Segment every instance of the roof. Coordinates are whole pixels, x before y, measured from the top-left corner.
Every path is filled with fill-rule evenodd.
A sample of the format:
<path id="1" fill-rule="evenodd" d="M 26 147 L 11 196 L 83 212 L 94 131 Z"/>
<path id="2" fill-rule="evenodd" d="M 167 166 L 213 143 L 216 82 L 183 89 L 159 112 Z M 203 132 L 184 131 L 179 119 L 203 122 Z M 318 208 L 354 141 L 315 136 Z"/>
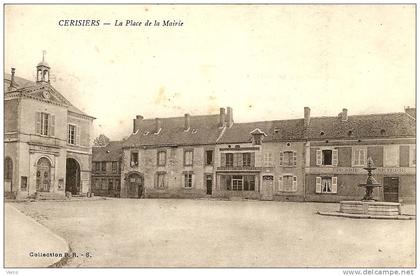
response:
<path id="1" fill-rule="evenodd" d="M 59 92 L 54 88 L 51 84 L 43 82 L 39 82 L 39 83 L 32 81 L 16 76 L 14 77 L 13 88 L 14 88 L 13 92 L 17 91 L 21 91 L 24 93 L 31 93 L 31 95 L 35 95 L 40 94 L 36 91 L 48 90 L 51 94 L 55 96 L 54 98 L 58 102 L 65 103 L 63 104 L 67 105 L 68 111 L 78 114 L 84 115 L 90 117 L 91 117 L 84 112 L 79 109 L 72 104 Z M 11 74 L 4 74 L 4 92 L 6 93 L 10 92 L 8 90 L 11 82 Z"/>
<path id="2" fill-rule="evenodd" d="M 135 133 L 129 136 L 123 146 L 151 146 L 192 145 L 214 144 L 222 131 L 222 128 L 219 128 L 219 115 L 204 115 L 196 116 L 190 115 L 190 127 L 188 131 L 184 131 L 185 117 L 160 118 L 161 124 L 161 129 L 159 133 L 155 134 L 156 119 L 144 119 L 138 122 L 138 126 L 139 130 Z"/>
<path id="3" fill-rule="evenodd" d="M 118 161 L 121 159 L 122 155 L 122 149 L 123 141 L 110 141 L 107 146 L 103 147 L 98 147 L 96 146 L 92 147 L 92 161 Z"/>
<path id="4" fill-rule="evenodd" d="M 414 118 L 416 118 L 416 108 L 412 108 L 408 107 L 406 109 L 405 107 L 405 112 Z"/>
<path id="5" fill-rule="evenodd" d="M 285 120 L 263 121 L 259 122 L 239 123 L 235 123 L 231 128 L 227 128 L 219 141 L 221 143 L 242 143 L 251 141 L 251 132 L 257 129 L 263 132 L 267 135 L 264 139 L 265 142 L 287 140 L 299 140 L 303 139 L 304 130 L 303 123 L 303 119 L 294 119 L 290 120 Z"/>
<path id="6" fill-rule="evenodd" d="M 416 133 L 416 121 L 405 113 L 389 113 L 387 114 L 380 114 L 358 115 L 348 116 L 348 121 L 343 121 L 338 117 L 318 117 L 310 118 L 310 125 L 307 132 L 309 140 L 337 139 L 374 138 L 405 137 L 415 137 Z"/>

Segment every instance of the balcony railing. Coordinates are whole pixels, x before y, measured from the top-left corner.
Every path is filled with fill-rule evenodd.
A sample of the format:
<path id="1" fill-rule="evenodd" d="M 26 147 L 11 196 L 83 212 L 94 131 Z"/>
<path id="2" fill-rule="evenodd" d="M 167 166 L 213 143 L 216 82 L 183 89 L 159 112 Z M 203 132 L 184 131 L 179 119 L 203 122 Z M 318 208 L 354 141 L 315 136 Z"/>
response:
<path id="1" fill-rule="evenodd" d="M 217 170 L 222 171 L 259 171 L 263 168 L 262 167 L 244 166 L 225 166 L 221 167 L 217 167 Z"/>

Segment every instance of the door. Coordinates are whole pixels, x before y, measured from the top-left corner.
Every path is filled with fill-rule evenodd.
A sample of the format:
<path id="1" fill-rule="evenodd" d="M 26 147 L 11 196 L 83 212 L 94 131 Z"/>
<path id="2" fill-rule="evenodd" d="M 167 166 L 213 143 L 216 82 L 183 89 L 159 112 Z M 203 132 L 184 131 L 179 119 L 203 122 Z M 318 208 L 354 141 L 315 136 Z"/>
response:
<path id="1" fill-rule="evenodd" d="M 263 176 L 263 179 L 261 189 L 261 200 L 273 200 L 273 176 Z"/>
<path id="2" fill-rule="evenodd" d="M 389 202 L 399 202 L 399 178 L 397 177 L 384 177 L 384 184 L 383 188 L 384 192 L 384 201 Z"/>
<path id="3" fill-rule="evenodd" d="M 207 195 L 211 195 L 212 193 L 212 175 L 208 175 L 207 174 L 206 179 Z"/>
<path id="4" fill-rule="evenodd" d="M 37 188 L 36 186 L 38 192 L 49 192 L 50 190 L 51 176 L 51 165 L 48 159 L 43 157 L 44 158 L 39 159 L 37 166 L 36 184 Z"/>
<path id="5" fill-rule="evenodd" d="M 126 181 L 127 191 L 127 196 L 130 198 L 139 198 L 142 196 L 143 190 L 143 180 L 141 176 L 137 174 L 132 174 L 128 176 Z"/>

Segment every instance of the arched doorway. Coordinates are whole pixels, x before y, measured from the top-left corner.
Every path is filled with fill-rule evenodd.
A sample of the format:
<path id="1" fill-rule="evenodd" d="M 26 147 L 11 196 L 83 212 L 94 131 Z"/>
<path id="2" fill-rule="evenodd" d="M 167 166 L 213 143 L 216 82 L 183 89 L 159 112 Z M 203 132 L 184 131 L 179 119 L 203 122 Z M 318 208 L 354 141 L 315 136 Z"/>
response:
<path id="1" fill-rule="evenodd" d="M 38 160 L 37 166 L 36 179 L 36 188 L 37 192 L 48 192 L 50 191 L 51 177 L 51 164 L 50 162 L 47 158 L 43 157 Z"/>
<path id="2" fill-rule="evenodd" d="M 71 192 L 72 196 L 80 193 L 80 166 L 78 162 L 75 159 L 71 158 L 67 158 L 66 163 L 66 184 L 65 191 L 67 192 Z"/>
<path id="3" fill-rule="evenodd" d="M 12 179 L 13 181 L 13 162 L 11 158 L 10 157 L 6 157 L 4 163 L 4 192 L 12 192 L 13 190 Z"/>
<path id="4" fill-rule="evenodd" d="M 127 176 L 126 181 L 127 197 L 132 198 L 141 198 L 143 193 L 143 178 L 140 174 L 136 173 L 132 173 Z"/>

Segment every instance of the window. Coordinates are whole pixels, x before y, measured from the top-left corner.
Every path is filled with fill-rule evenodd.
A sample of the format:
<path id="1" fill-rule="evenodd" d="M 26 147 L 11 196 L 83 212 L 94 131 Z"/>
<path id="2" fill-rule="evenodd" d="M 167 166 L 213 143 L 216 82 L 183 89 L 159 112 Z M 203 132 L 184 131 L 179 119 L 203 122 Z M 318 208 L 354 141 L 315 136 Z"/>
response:
<path id="1" fill-rule="evenodd" d="M 212 165 L 213 163 L 213 150 L 207 150 L 206 153 L 206 157 L 205 161 L 206 163 L 204 164 L 208 165 Z"/>
<path id="2" fill-rule="evenodd" d="M 38 134 L 45 135 L 54 136 L 55 128 L 55 116 L 51 114 L 41 112 L 37 112 L 36 115 L 36 133 Z"/>
<path id="3" fill-rule="evenodd" d="M 286 151 L 284 152 L 280 152 L 280 162 L 279 162 L 281 166 L 296 166 L 297 164 L 297 155 L 295 151 Z"/>
<path id="4" fill-rule="evenodd" d="M 74 125 L 69 124 L 68 127 L 68 143 L 74 145 L 76 144 L 76 126 Z"/>
<path id="5" fill-rule="evenodd" d="M 338 162 L 338 150 L 334 149 L 325 149 L 321 150 L 316 150 L 316 165 L 321 166 L 337 166 Z"/>
<path id="6" fill-rule="evenodd" d="M 226 190 L 241 191 L 254 191 L 255 189 L 255 176 L 253 175 L 232 175 L 234 176 L 228 175 L 224 175 L 220 177 L 222 178 L 221 179 L 222 185 L 223 183 L 225 188 L 226 186 Z"/>
<path id="7" fill-rule="evenodd" d="M 114 161 L 112 163 L 112 170 L 113 172 L 117 172 L 118 166 L 118 162 Z"/>
<path id="8" fill-rule="evenodd" d="M 264 167 L 273 167 L 273 159 L 272 154 L 271 152 L 267 152 L 265 153 L 264 154 Z"/>
<path id="9" fill-rule="evenodd" d="M 138 166 L 139 157 L 139 153 L 136 151 L 132 151 L 130 157 L 131 155 L 130 160 L 130 165 L 131 167 Z"/>
<path id="10" fill-rule="evenodd" d="M 191 150 L 186 150 L 184 153 L 184 165 L 187 166 L 192 166 L 193 164 L 193 151 Z"/>
<path id="11" fill-rule="evenodd" d="M 120 179 L 115 179 L 115 188 L 118 192 L 121 188 L 120 183 Z"/>
<path id="12" fill-rule="evenodd" d="M 108 190 L 112 190 L 114 188 L 113 185 L 113 179 L 109 179 L 108 182 Z"/>
<path id="13" fill-rule="evenodd" d="M 337 193 L 337 177 L 323 176 L 321 177 L 316 177 L 316 193 Z"/>
<path id="14" fill-rule="evenodd" d="M 243 166 L 246 167 L 251 167 L 251 153 L 243 153 L 242 156 L 243 162 Z"/>
<path id="15" fill-rule="evenodd" d="M 100 171 L 100 162 L 94 162 L 94 170 L 96 171 Z"/>
<path id="16" fill-rule="evenodd" d="M 416 148 L 417 147 L 414 146 L 410 147 L 410 166 L 416 166 Z"/>
<path id="17" fill-rule="evenodd" d="M 278 187 L 278 191 L 283 192 L 293 192 L 297 191 L 297 177 L 292 175 L 284 175 L 279 177 Z"/>
<path id="18" fill-rule="evenodd" d="M 158 156 L 157 160 L 158 158 L 157 165 L 160 166 L 165 166 L 166 164 L 166 151 L 160 151 L 158 152 Z"/>
<path id="19" fill-rule="evenodd" d="M 193 174 L 191 173 L 185 173 L 184 176 L 184 188 L 192 188 L 193 182 Z"/>
<path id="20" fill-rule="evenodd" d="M 353 148 L 353 159 L 352 157 L 353 162 L 353 166 L 364 166 L 366 165 L 366 161 L 367 149 L 365 148 Z"/>
<path id="21" fill-rule="evenodd" d="M 157 174 L 156 183 L 156 188 L 160 189 L 164 189 L 165 187 L 165 173 L 159 173 Z"/>
<path id="22" fill-rule="evenodd" d="M 106 171 L 106 163 L 107 162 L 103 161 L 101 163 L 101 169 L 102 171 Z"/>
<path id="23" fill-rule="evenodd" d="M 226 166 L 229 167 L 233 167 L 233 153 L 226 153 Z"/>
<path id="24" fill-rule="evenodd" d="M 26 190 L 28 185 L 27 186 L 28 180 L 29 179 L 25 176 L 21 176 L 21 190 Z"/>
<path id="25" fill-rule="evenodd" d="M 322 153 L 322 164 L 325 165 L 332 165 L 332 150 L 323 150 Z"/>

